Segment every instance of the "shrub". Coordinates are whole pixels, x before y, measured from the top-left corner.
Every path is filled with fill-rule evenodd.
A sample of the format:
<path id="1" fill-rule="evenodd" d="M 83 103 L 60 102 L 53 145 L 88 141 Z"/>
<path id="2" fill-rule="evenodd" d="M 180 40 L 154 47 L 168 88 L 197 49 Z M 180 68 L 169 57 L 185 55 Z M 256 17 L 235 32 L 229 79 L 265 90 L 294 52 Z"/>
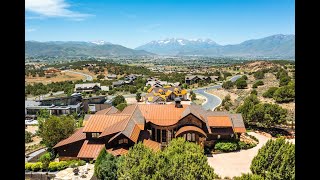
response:
<path id="1" fill-rule="evenodd" d="M 25 170 L 27 170 L 31 171 L 32 169 L 32 165 L 35 163 L 25 163 Z"/>
<path id="2" fill-rule="evenodd" d="M 222 142 L 217 142 L 214 147 L 214 149 L 219 151 L 226 152 L 236 151 L 238 148 L 238 144 L 235 142 L 224 142 L 220 141 Z"/>
<path id="3" fill-rule="evenodd" d="M 222 86 L 223 88 L 228 89 L 229 89 L 233 88 L 234 84 L 230 81 L 227 81 L 223 83 Z"/>
<path id="4" fill-rule="evenodd" d="M 235 83 L 236 87 L 239 89 L 243 89 L 247 87 L 247 83 L 245 79 L 241 78 L 240 78 L 236 80 Z"/>
<path id="5" fill-rule="evenodd" d="M 86 162 L 82 160 L 70 160 L 72 161 L 67 161 L 68 165 L 68 167 L 69 167 L 73 168 L 78 166 L 82 166 L 86 164 Z"/>
<path id="6" fill-rule="evenodd" d="M 121 103 L 119 104 L 115 107 L 121 111 L 126 107 L 127 107 L 127 104 L 125 103 Z"/>
<path id="7" fill-rule="evenodd" d="M 59 162 L 50 162 L 48 169 L 48 170 L 52 172 L 53 171 L 57 171 L 58 170 Z"/>
<path id="8" fill-rule="evenodd" d="M 252 88 L 256 88 L 261 85 L 264 85 L 263 81 L 259 80 L 260 81 L 256 81 L 253 85 Z"/>
<path id="9" fill-rule="evenodd" d="M 247 80 L 249 78 L 245 75 L 244 75 L 241 77 L 245 80 Z"/>
<path id="10" fill-rule="evenodd" d="M 254 147 L 257 145 L 254 143 L 247 143 L 240 141 L 238 143 L 239 149 L 249 149 Z"/>
<path id="11" fill-rule="evenodd" d="M 273 97 L 274 100 L 279 103 L 291 102 L 292 101 L 295 99 L 295 93 L 294 86 L 286 85 L 288 86 L 284 86 L 279 88 L 274 92 Z"/>
<path id="12" fill-rule="evenodd" d="M 39 160 L 42 164 L 42 168 L 44 169 L 48 169 L 49 164 L 51 159 L 51 154 L 48 152 L 40 156 Z"/>
<path id="13" fill-rule="evenodd" d="M 234 180 L 263 180 L 265 179 L 261 176 L 256 174 L 251 174 L 247 173 L 249 174 L 242 174 L 242 175 L 238 177 L 234 177 Z"/>
<path id="14" fill-rule="evenodd" d="M 32 133 L 27 131 L 25 131 L 25 143 L 33 142 L 32 141 Z"/>
<path id="15" fill-rule="evenodd" d="M 64 161 L 60 161 L 58 165 L 58 169 L 59 171 L 67 168 L 68 166 L 68 162 Z"/>
<path id="16" fill-rule="evenodd" d="M 33 171 L 37 171 L 42 170 L 42 163 L 40 162 L 35 162 L 37 163 L 33 163 L 31 167 L 32 172 Z"/>
<path id="17" fill-rule="evenodd" d="M 281 87 L 282 86 L 288 85 L 288 84 L 291 80 L 292 79 L 288 76 L 284 76 L 280 78 L 279 86 Z"/>
<path id="18" fill-rule="evenodd" d="M 254 79 L 263 79 L 264 77 L 264 72 L 262 71 L 258 71 L 256 72 L 255 72 L 253 76 L 256 78 Z"/>
<path id="19" fill-rule="evenodd" d="M 259 93 L 255 90 L 252 90 L 250 93 L 250 94 L 257 95 Z"/>
<path id="20" fill-rule="evenodd" d="M 279 88 L 277 87 L 270 87 L 267 91 L 262 94 L 263 97 L 268 98 L 273 98 L 274 92 Z"/>

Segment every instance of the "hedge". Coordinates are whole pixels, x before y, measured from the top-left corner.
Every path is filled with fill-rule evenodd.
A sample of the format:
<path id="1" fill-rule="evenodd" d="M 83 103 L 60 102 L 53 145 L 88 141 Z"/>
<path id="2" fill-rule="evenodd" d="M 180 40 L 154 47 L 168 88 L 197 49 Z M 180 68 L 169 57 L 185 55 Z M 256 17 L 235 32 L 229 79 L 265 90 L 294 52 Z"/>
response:
<path id="1" fill-rule="evenodd" d="M 42 163 L 40 162 L 35 162 L 37 163 L 33 163 L 31 166 L 31 170 L 33 171 L 37 171 L 42 170 Z"/>
<path id="2" fill-rule="evenodd" d="M 235 142 L 218 142 L 215 144 L 215 148 L 214 146 L 215 150 L 216 150 L 224 152 L 229 152 L 238 150 L 238 144 Z"/>
<path id="3" fill-rule="evenodd" d="M 241 141 L 233 140 L 220 140 L 222 141 L 217 141 L 215 144 L 214 149 L 218 151 L 226 152 L 230 152 L 239 150 L 244 149 L 249 149 L 254 147 L 258 144 L 252 143 L 246 143 Z"/>

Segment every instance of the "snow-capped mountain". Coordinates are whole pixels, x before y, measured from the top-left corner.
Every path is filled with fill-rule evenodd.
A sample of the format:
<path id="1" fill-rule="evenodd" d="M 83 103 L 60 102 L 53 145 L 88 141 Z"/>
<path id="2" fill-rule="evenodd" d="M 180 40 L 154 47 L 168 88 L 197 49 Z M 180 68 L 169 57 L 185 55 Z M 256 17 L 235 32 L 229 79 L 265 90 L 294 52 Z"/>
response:
<path id="1" fill-rule="evenodd" d="M 178 39 L 174 38 L 156 41 L 152 41 L 144 45 L 134 48 L 137 50 L 143 50 L 161 55 L 175 55 L 182 56 L 186 55 L 209 56 L 216 56 L 221 57 L 228 56 L 251 57 L 258 57 L 262 56 L 273 57 L 295 57 L 295 35 L 289 35 L 277 34 L 259 39 L 254 39 L 245 41 L 239 44 L 229 45 L 220 45 L 209 39 L 192 39 L 188 40 L 180 38 Z"/>
<path id="2" fill-rule="evenodd" d="M 103 40 L 97 40 L 95 41 L 90 41 L 89 43 L 97 44 L 98 45 L 110 44 L 112 44 Z"/>
<path id="3" fill-rule="evenodd" d="M 196 50 L 215 46 L 220 46 L 215 42 L 210 39 L 193 39 L 173 38 L 169 38 L 162 40 L 152 41 L 144 45 L 134 48 L 137 50 L 146 50 L 150 52 L 155 52 L 156 54 L 173 55 L 174 55 L 182 51 Z"/>

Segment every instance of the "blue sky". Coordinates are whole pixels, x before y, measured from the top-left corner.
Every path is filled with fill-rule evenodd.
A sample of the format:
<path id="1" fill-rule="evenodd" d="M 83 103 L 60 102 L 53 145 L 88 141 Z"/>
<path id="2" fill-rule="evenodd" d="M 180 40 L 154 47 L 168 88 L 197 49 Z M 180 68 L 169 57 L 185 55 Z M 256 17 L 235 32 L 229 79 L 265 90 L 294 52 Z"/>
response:
<path id="1" fill-rule="evenodd" d="M 246 40 L 260 38 L 276 34 L 295 34 L 295 11 L 294 0 L 196 0 L 129 0 L 77 0 L 25 0 L 26 4 L 26 31 L 25 29 L 26 40 L 47 41 L 85 41 L 104 40 L 115 44 L 119 44 L 130 48 L 134 48 L 150 41 L 168 38 L 184 38 L 188 39 L 203 38 L 209 38 L 218 43 L 223 45 L 240 43 Z"/>

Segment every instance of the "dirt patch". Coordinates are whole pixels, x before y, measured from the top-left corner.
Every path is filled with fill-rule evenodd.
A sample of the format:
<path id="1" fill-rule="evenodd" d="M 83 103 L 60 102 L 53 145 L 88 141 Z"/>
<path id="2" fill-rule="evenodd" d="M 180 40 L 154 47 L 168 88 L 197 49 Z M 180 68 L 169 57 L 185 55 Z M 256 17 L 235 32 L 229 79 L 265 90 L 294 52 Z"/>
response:
<path id="1" fill-rule="evenodd" d="M 38 129 L 38 126 L 27 126 L 27 128 L 25 130 L 32 133 L 33 134 L 35 134 Z"/>
<path id="2" fill-rule="evenodd" d="M 40 82 L 44 84 L 48 84 L 53 82 L 70 81 L 82 80 L 86 78 L 83 75 L 71 73 L 69 72 L 61 72 L 56 74 L 58 75 L 50 78 L 42 77 L 41 77 L 36 76 L 36 77 L 29 76 L 25 78 L 27 84 L 40 83 Z"/>

